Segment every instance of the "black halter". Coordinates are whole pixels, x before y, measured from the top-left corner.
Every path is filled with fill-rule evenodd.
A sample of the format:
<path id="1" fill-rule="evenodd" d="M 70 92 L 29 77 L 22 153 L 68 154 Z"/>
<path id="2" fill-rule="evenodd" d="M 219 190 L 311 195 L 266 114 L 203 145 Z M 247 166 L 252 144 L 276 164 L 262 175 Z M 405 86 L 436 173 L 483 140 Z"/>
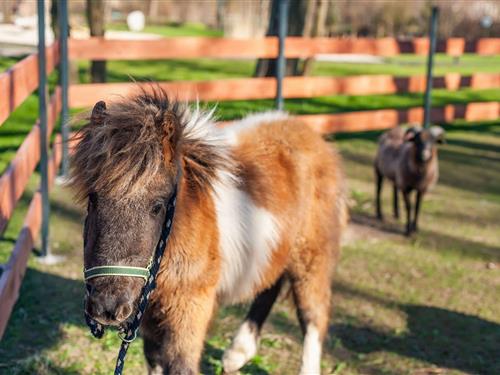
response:
<path id="1" fill-rule="evenodd" d="M 170 234 L 174 216 L 176 201 L 177 187 L 175 186 L 172 194 L 167 204 L 167 208 L 161 236 L 156 246 L 154 254 L 148 267 L 149 273 L 145 284 L 143 287 L 139 301 L 137 310 L 133 319 L 126 327 L 120 329 L 121 333 L 120 337 L 122 341 L 117 360 L 114 374 L 118 375 L 122 374 L 125 359 L 129 345 L 136 337 L 138 329 L 148 303 L 151 292 L 156 288 L 156 278 L 166 246 L 167 241 Z M 86 322 L 95 338 L 102 338 L 104 333 L 105 327 L 89 316 L 85 309 L 85 316 Z M 126 277 L 131 275 L 122 275 Z M 87 287 L 87 294 L 89 292 Z"/>

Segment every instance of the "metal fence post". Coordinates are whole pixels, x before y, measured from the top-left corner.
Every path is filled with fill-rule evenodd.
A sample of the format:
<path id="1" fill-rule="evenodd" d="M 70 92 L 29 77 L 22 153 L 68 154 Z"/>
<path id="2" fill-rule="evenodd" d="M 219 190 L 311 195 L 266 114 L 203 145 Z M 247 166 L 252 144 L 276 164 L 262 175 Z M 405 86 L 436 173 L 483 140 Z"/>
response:
<path id="1" fill-rule="evenodd" d="M 436 47 L 437 29 L 439 11 L 439 7 L 433 7 L 432 10 L 429 35 L 429 50 L 427 63 L 427 67 L 426 88 L 424 100 L 424 120 L 423 125 L 426 129 L 430 124 L 431 104 L 431 97 L 433 74 L 434 55 Z"/>
<path id="2" fill-rule="evenodd" d="M 69 116 L 68 107 L 68 33 L 68 15 L 67 0 L 59 0 L 59 15 L 60 37 L 60 62 L 59 69 L 60 73 L 61 97 L 61 114 L 62 150 L 62 176 L 64 177 L 68 176 L 69 163 L 68 154 L 69 124 L 68 123 Z"/>
<path id="3" fill-rule="evenodd" d="M 50 211 L 48 192 L 48 151 L 47 128 L 47 87 L 46 64 L 45 35 L 45 0 L 37 0 L 38 16 L 38 62 L 39 84 L 38 88 L 39 104 L 40 149 L 40 163 L 41 183 L 40 187 L 42 199 L 42 217 L 41 240 L 41 256 L 46 257 L 49 253 L 49 246 L 48 242 L 49 234 L 49 209 Z"/>
<path id="4" fill-rule="evenodd" d="M 278 14 L 279 12 L 278 25 L 279 49 L 278 54 L 276 74 L 277 83 L 276 102 L 276 106 L 278 110 L 283 110 L 284 106 L 283 93 L 283 80 L 285 73 L 285 43 L 287 32 L 288 14 L 289 0 L 280 0 L 279 5 Z"/>

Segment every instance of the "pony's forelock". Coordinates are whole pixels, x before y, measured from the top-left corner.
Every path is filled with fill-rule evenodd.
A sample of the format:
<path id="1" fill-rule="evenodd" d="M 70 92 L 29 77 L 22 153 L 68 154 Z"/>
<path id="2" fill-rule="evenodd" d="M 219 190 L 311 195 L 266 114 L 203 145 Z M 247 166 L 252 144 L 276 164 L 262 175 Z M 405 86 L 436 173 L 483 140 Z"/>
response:
<path id="1" fill-rule="evenodd" d="M 193 110 L 185 103 L 170 99 L 163 89 L 150 87 L 146 88 L 142 87 L 138 94 L 110 104 L 105 111 L 103 123 L 95 124 L 87 116 L 83 127 L 74 136 L 76 144 L 71 160 L 70 178 L 69 183 L 74 189 L 79 200 L 83 200 L 92 192 L 101 192 L 113 196 L 127 197 L 141 193 L 161 172 L 168 173 L 173 172 L 174 160 L 180 162 L 183 169 L 183 174 L 190 189 L 201 192 L 212 189 L 220 171 L 231 173 L 234 168 L 234 164 L 228 150 L 220 140 L 213 118 L 213 110 L 209 111 L 201 109 L 198 104 Z M 171 160 L 166 159 L 164 142 L 166 138 L 171 152 Z M 168 170 L 171 161 L 172 171 Z"/>

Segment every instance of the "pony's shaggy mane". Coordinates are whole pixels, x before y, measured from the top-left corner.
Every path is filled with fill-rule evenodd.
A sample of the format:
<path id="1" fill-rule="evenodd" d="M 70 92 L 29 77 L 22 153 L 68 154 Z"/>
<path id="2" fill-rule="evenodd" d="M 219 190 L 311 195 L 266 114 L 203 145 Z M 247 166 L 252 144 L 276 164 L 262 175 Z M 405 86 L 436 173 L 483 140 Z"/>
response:
<path id="1" fill-rule="evenodd" d="M 127 197 L 138 193 L 162 172 L 173 173 L 173 162 L 180 161 L 184 180 L 192 193 L 202 193 L 212 189 L 220 175 L 232 175 L 236 169 L 234 162 L 212 118 L 213 111 L 201 111 L 198 105 L 193 110 L 186 104 L 170 99 L 163 89 L 150 87 L 141 87 L 138 94 L 113 103 L 108 106 L 97 121 L 87 114 L 84 125 L 76 134 L 74 138 L 77 143 L 71 161 L 70 185 L 74 188 L 78 199 L 83 200 L 92 192 L 102 192 L 114 196 Z M 165 146 L 170 149 L 170 155 L 165 154 Z"/>

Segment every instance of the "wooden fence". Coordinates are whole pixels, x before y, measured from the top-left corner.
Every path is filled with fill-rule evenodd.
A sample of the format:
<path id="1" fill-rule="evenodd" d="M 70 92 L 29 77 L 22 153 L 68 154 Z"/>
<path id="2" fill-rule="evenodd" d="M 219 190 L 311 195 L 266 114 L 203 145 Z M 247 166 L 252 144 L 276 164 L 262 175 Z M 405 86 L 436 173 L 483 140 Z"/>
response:
<path id="1" fill-rule="evenodd" d="M 255 39 L 236 39 L 192 37 L 139 41 L 135 40 L 110 40 L 103 38 L 93 38 L 82 40 L 69 40 L 69 58 L 73 60 L 91 59 L 98 60 L 175 59 L 186 58 L 228 58 L 232 59 L 265 58 L 276 58 L 278 53 L 278 40 L 274 37 Z M 417 93 L 425 91 L 426 80 L 424 75 L 401 77 L 386 75 L 365 75 L 344 77 L 286 77 L 283 82 L 283 98 L 308 98 L 331 95 L 355 95 Z M 305 58 L 327 53 L 361 53 L 387 57 L 402 54 L 414 54 L 423 55 L 428 52 L 429 42 L 427 38 L 419 38 L 408 41 L 399 41 L 393 38 L 372 39 L 312 38 L 288 37 L 285 44 L 285 57 L 290 58 Z M 271 77 L 259 78 L 222 79 L 218 80 L 159 82 L 160 86 L 180 99 L 212 101 L 270 99 L 275 97 L 277 88 L 276 78 Z M 304 115 L 299 117 L 318 131 L 327 133 L 383 129 L 408 121 L 422 122 L 422 113 L 418 107 L 404 110 L 389 109 L 335 114 Z M 136 88 L 135 83 L 109 83 L 105 84 L 83 84 L 71 85 L 69 91 L 69 107 L 88 107 L 93 105 L 97 99 L 112 98 L 115 94 L 126 95 Z M 499 103 L 471 103 L 467 105 L 450 105 L 432 110 L 431 120 L 435 122 L 446 122 L 461 118 L 468 120 L 491 120 L 500 117 Z M 500 87 L 500 73 L 478 73 L 466 76 L 456 73 L 450 73 L 433 79 L 433 87 L 454 90 L 465 88 L 487 89 Z M 453 56 L 459 56 L 465 53 L 475 53 L 481 55 L 500 55 L 500 38 L 487 38 L 474 41 L 466 41 L 460 38 L 451 38 L 437 43 L 437 51 Z"/>
<path id="2" fill-rule="evenodd" d="M 70 40 L 69 57 L 74 60 L 89 59 L 106 60 L 123 59 L 234 58 L 276 58 L 278 53 L 278 38 L 268 38 L 243 40 L 216 38 L 176 38 L 147 41 L 129 41 L 92 38 L 85 40 Z M 308 98 L 323 95 L 351 94 L 356 95 L 423 92 L 425 87 L 424 76 L 400 77 L 379 75 L 375 76 L 333 77 L 286 77 L 283 82 L 285 98 Z M 417 39 L 402 42 L 391 38 L 372 39 L 298 38 L 289 37 L 286 41 L 285 56 L 305 58 L 322 53 L 367 53 L 382 56 L 392 56 L 402 53 L 427 54 L 428 39 Z M 32 199 L 21 230 L 10 258 L 4 266 L 0 278 L 0 337 L 2 336 L 18 294 L 29 256 L 41 224 L 41 194 L 37 190 Z M 207 81 L 159 82 L 160 86 L 182 99 L 221 100 L 249 100 L 275 98 L 277 81 L 273 78 L 242 78 Z M 0 179 L 0 235 L 3 233 L 24 190 L 40 159 L 40 128 L 37 121 Z M 323 133 L 371 130 L 390 128 L 406 122 L 422 122 L 423 111 L 420 107 L 400 110 L 389 109 L 333 114 L 307 115 L 299 116 L 310 126 Z M 39 85 L 37 54 L 33 54 L 19 62 L 0 76 L 0 127 L 9 116 Z M 459 118 L 474 121 L 500 118 L 500 102 L 487 102 L 448 106 L 433 109 L 431 117 L 434 122 L 449 122 Z M 114 94 L 125 94 L 135 88 L 133 83 L 114 83 L 110 84 L 78 84 L 69 86 L 70 107 L 87 107 Z M 466 87 L 477 89 L 500 88 L 500 74 L 479 73 L 468 76 L 451 73 L 434 79 L 434 87 L 456 90 Z M 449 39 L 438 44 L 437 51 L 456 56 L 466 53 L 475 53 L 483 55 L 500 54 L 500 39 L 483 39 L 469 43 L 461 39 Z M 50 137 L 61 108 L 61 89 L 57 88 L 51 96 L 48 108 L 48 137 Z M 58 134 L 53 144 L 49 165 L 49 179 L 52 183 L 61 160 L 61 142 Z M 59 47 L 55 44 L 47 48 L 47 74 L 53 71 L 59 60 Z"/>
<path id="3" fill-rule="evenodd" d="M 17 238 L 10 258 L 2 267 L 2 272 L 0 276 L 0 339 L 4 332 L 10 315 L 19 293 L 19 289 L 27 266 L 27 262 L 40 229 L 42 213 L 42 199 L 39 189 L 32 198 L 20 232 Z M 4 232 L 16 206 L 23 193 L 30 178 L 40 160 L 40 139 L 41 133 L 38 119 L 24 140 L 7 168 L 0 177 L 0 235 Z M 38 54 L 32 54 L 16 64 L 10 69 L 0 75 L 0 127 L 9 116 L 39 86 L 38 67 Z M 47 108 L 47 135 L 49 140 L 61 108 L 61 91 L 58 86 L 50 98 Z M 49 187 L 53 182 L 61 160 L 61 140 L 60 135 L 56 135 L 48 165 Z M 47 75 L 53 71 L 59 60 L 59 49 L 57 43 L 47 48 L 46 52 L 47 62 Z"/>

